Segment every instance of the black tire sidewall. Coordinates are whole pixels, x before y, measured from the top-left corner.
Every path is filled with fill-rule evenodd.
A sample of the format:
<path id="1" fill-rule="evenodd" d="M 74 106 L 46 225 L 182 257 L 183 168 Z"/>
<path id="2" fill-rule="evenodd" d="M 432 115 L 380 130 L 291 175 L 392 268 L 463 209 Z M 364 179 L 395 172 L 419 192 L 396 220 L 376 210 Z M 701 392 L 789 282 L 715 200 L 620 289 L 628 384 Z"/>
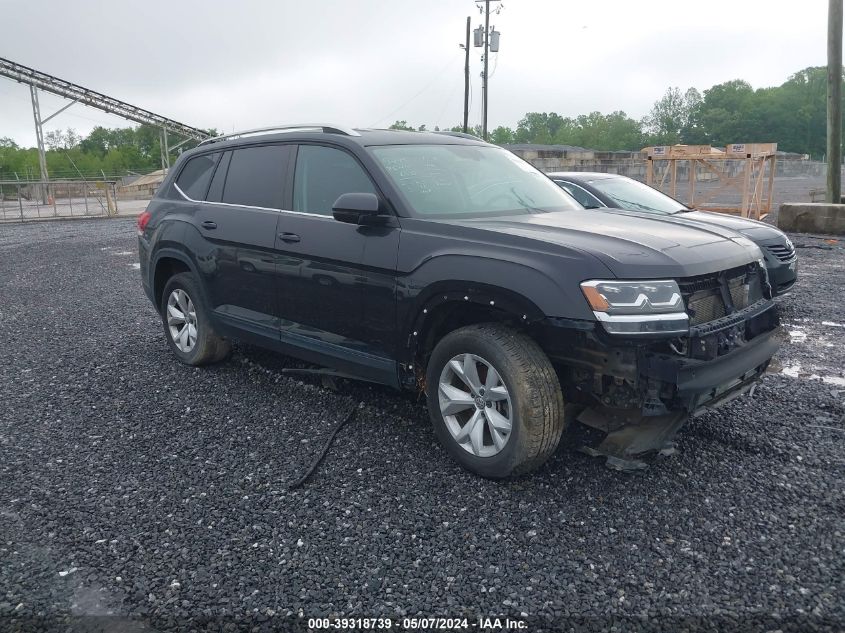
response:
<path id="1" fill-rule="evenodd" d="M 208 345 L 208 339 L 212 329 L 207 317 L 206 310 L 198 285 L 190 273 L 179 273 L 169 279 L 162 293 L 160 309 L 160 313 L 167 342 L 172 351 L 181 362 L 190 365 L 198 364 L 198 359 L 202 357 Z M 167 306 L 168 298 L 175 289 L 182 289 L 188 296 L 193 304 L 197 317 L 197 340 L 192 350 L 186 353 L 178 349 L 170 333 L 167 321 Z"/>
<path id="2" fill-rule="evenodd" d="M 522 454 L 521 439 L 525 417 L 521 394 L 516 387 L 517 383 L 513 363 L 503 348 L 484 337 L 478 332 L 466 331 L 447 335 L 436 347 L 429 360 L 426 378 L 428 408 L 436 436 L 453 458 L 469 470 L 486 478 L 501 479 L 510 476 L 519 463 Z M 439 398 L 439 379 L 445 364 L 454 357 L 466 353 L 476 354 L 493 365 L 507 387 L 510 396 L 512 408 L 512 429 L 506 445 L 503 450 L 491 457 L 478 457 L 468 452 L 457 443 L 448 429 L 440 411 Z"/>

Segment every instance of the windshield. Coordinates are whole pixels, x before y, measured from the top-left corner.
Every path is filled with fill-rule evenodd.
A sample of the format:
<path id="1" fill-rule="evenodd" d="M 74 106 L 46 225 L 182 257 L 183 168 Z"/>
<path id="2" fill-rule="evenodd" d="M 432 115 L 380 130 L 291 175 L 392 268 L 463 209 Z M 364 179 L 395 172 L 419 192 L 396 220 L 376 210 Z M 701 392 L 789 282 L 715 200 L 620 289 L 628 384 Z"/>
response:
<path id="1" fill-rule="evenodd" d="M 497 147 L 466 145 L 393 145 L 370 148 L 372 153 L 403 196 L 414 215 L 425 217 L 473 217 L 535 213 L 579 209 L 574 200 L 538 170 L 506 150 Z"/>
<path id="2" fill-rule="evenodd" d="M 597 189 L 614 200 L 619 208 L 630 210 L 643 211 L 664 214 L 672 214 L 688 210 L 681 203 L 653 188 L 640 182 L 626 178 L 619 177 L 613 178 L 596 179 L 590 182 L 591 186 Z"/>

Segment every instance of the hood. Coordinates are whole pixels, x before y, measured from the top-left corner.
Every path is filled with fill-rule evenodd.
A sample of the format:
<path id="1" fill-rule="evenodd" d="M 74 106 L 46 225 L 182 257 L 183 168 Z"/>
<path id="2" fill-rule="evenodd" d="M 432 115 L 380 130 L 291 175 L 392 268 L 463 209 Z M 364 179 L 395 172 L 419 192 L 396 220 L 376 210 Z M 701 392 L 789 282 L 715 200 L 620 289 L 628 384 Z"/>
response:
<path id="1" fill-rule="evenodd" d="M 664 217 L 669 220 L 724 227 L 737 232 L 756 242 L 769 242 L 779 239 L 784 242 L 787 238 L 784 233 L 775 227 L 763 222 L 721 213 L 702 211 L 692 211 Z"/>
<path id="2" fill-rule="evenodd" d="M 661 216 L 608 211 L 598 213 L 594 210 L 573 210 L 569 211 L 468 220 L 456 220 L 452 223 L 498 233 L 523 237 L 590 253 L 599 259 L 619 278 L 632 278 L 684 277 L 710 273 L 743 265 L 762 258 L 761 250 L 748 239 L 730 230 L 714 225 L 668 222 Z"/>

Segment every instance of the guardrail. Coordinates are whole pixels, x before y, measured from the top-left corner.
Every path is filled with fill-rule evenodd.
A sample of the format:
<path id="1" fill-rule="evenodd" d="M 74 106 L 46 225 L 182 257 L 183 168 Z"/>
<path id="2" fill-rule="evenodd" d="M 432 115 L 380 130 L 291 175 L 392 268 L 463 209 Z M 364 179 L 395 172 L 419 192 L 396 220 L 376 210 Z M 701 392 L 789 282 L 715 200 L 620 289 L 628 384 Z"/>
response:
<path id="1" fill-rule="evenodd" d="M 43 181 L 0 180 L 0 221 L 21 221 L 50 218 L 73 217 L 105 217 L 117 215 L 116 181 L 102 180 L 65 180 Z"/>

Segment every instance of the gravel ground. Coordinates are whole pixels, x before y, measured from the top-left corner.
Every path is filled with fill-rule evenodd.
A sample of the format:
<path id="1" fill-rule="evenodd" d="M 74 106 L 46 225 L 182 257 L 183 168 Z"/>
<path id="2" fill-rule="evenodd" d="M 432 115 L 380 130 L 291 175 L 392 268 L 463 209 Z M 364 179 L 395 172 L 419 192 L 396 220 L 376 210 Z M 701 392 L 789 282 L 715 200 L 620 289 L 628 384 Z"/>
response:
<path id="1" fill-rule="evenodd" d="M 382 388 L 341 381 L 337 392 L 279 372 L 295 361 L 239 346 L 229 362 L 196 370 L 177 364 L 166 346 L 159 320 L 139 287 L 133 222 L 119 219 L 0 226 L 0 506 L 0 630 L 88 630 L 303 629 L 312 616 L 384 616 L 400 628 L 403 616 L 468 617 L 471 631 L 479 616 L 506 616 L 542 629 L 833 631 L 845 630 L 844 507 L 845 322 L 841 298 L 845 293 L 845 249 L 808 236 L 793 236 L 800 249 L 800 282 L 782 304 L 789 337 L 755 395 L 691 422 L 679 435 L 680 452 L 637 475 L 617 473 L 575 450 L 579 431 L 570 431 L 561 450 L 536 475 L 505 483 L 486 482 L 461 470 L 436 443 L 422 403 Z M 332 428 L 353 406 L 359 409 L 312 478 L 298 491 L 286 491 L 317 455 Z"/>

